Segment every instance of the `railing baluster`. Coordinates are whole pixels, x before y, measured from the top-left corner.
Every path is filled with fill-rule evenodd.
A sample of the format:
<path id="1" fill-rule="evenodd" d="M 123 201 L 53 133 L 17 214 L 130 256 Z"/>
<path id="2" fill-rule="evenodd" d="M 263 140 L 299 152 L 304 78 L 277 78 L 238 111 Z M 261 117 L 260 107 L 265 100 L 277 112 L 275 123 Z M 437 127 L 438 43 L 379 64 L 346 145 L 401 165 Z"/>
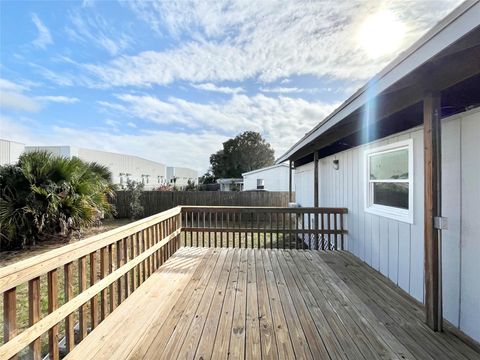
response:
<path id="1" fill-rule="evenodd" d="M 115 284 L 116 283 L 112 283 L 109 287 L 109 292 L 110 312 L 112 312 L 116 307 Z M 108 253 L 109 259 L 108 264 L 109 262 L 109 274 L 113 272 L 115 264 L 114 263 L 114 249 L 113 244 L 110 244 L 108 248 Z M 118 252 L 118 247 L 115 247 L 115 251 Z"/>
<path id="2" fill-rule="evenodd" d="M 328 235 L 328 243 L 327 250 L 331 250 L 331 232 L 332 228 L 331 227 L 331 217 L 329 212 L 326 213 L 327 217 Z"/>
<path id="3" fill-rule="evenodd" d="M 123 240 L 124 239 L 120 240 L 116 243 L 116 267 L 117 269 L 121 267 L 123 265 L 122 260 L 124 254 L 123 249 Z M 122 278 L 119 278 L 117 282 L 116 289 L 117 303 L 119 306 L 122 302 Z"/>
<path id="4" fill-rule="evenodd" d="M 64 286 L 65 302 L 70 301 L 73 297 L 73 263 L 68 263 L 64 265 Z M 65 336 L 67 353 L 73 350 L 75 345 L 74 332 L 74 317 L 73 313 L 65 317 Z"/>
<path id="5" fill-rule="evenodd" d="M 104 247 L 100 249 L 100 278 L 103 279 L 107 274 L 107 265 L 108 259 L 107 254 L 106 247 Z M 100 316 L 101 321 L 103 321 L 107 315 L 107 304 L 108 300 L 107 296 L 107 292 L 106 288 L 101 291 L 101 318 Z"/>
<path id="6" fill-rule="evenodd" d="M 344 222 L 343 215 L 343 211 L 340 215 L 340 222 L 341 238 L 341 250 L 344 250 L 344 225 L 343 220 Z"/>
<path id="7" fill-rule="evenodd" d="M 312 250 L 311 242 L 312 234 L 311 229 L 312 231 L 311 222 L 311 217 L 312 215 L 309 211 L 308 213 L 308 246 L 309 250 Z"/>
<path id="8" fill-rule="evenodd" d="M 123 258 L 122 265 L 127 262 L 129 261 L 129 251 L 130 247 L 129 245 L 131 237 L 126 237 L 123 241 L 123 254 L 124 252 Z M 127 299 L 130 294 L 130 273 L 132 272 L 129 272 L 124 275 L 124 289 L 125 295 L 124 293 L 124 298 Z"/>
<path id="9" fill-rule="evenodd" d="M 215 215 L 215 230 L 214 237 L 215 247 L 217 247 L 217 237 L 218 221 L 218 213 L 216 210 Z"/>
<path id="10" fill-rule="evenodd" d="M 322 250 L 325 250 L 325 239 L 328 239 L 328 244 L 330 239 L 329 238 L 329 234 L 325 232 L 324 216 L 327 216 L 328 218 L 328 212 L 322 212 L 324 211 L 320 212 L 321 220 L 321 229 L 322 231 L 320 239 L 321 239 L 321 246 Z"/>
<path id="11" fill-rule="evenodd" d="M 58 308 L 58 275 L 56 269 L 48 272 L 47 276 L 48 288 L 48 313 L 50 314 Z M 52 360 L 59 360 L 59 346 L 58 342 L 59 332 L 59 328 L 58 323 L 48 330 L 49 346 L 49 358 Z"/>
<path id="12" fill-rule="evenodd" d="M 274 248 L 273 247 L 273 230 L 272 217 L 272 213 L 273 212 L 269 211 L 269 219 L 270 235 L 270 249 Z"/>
<path id="13" fill-rule="evenodd" d="M 32 326 L 40 320 L 40 279 L 38 276 L 37 278 L 30 280 L 28 284 L 29 300 L 29 326 Z M 33 360 L 41 360 L 41 338 L 39 337 L 30 344 L 30 349 Z M 4 340 L 7 341 L 7 339 Z"/>
<path id="14" fill-rule="evenodd" d="M 16 287 L 8 290 L 3 293 L 3 297 L 4 335 L 4 343 L 14 338 L 17 334 L 17 315 L 16 317 L 17 309 L 17 304 Z"/>
<path id="15" fill-rule="evenodd" d="M 84 256 L 79 259 L 78 264 L 78 276 L 79 294 L 86 290 L 87 286 L 87 260 L 85 256 Z M 80 341 L 84 339 L 87 335 L 87 308 L 86 303 L 80 307 L 79 312 L 79 335 Z"/>
<path id="16" fill-rule="evenodd" d="M 93 329 L 98 326 L 98 296 L 94 296 L 91 300 L 90 311 L 91 309 L 91 325 L 92 329 Z M 94 252 L 90 254 L 90 286 L 93 286 L 96 282 L 97 277 L 96 262 L 96 252 Z"/>
<path id="17" fill-rule="evenodd" d="M 335 243 L 334 244 L 334 250 L 338 250 L 338 236 L 337 219 L 337 213 L 333 213 L 334 221 L 335 236 L 334 239 Z"/>

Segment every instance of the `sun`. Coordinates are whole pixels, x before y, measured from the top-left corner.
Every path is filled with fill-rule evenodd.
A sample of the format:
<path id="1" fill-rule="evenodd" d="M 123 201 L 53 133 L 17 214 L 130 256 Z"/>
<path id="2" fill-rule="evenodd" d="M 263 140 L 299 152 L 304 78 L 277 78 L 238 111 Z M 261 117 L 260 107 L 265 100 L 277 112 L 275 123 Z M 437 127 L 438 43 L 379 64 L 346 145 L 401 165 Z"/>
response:
<path id="1" fill-rule="evenodd" d="M 390 54 L 399 48 L 404 38 L 406 30 L 405 24 L 398 20 L 392 12 L 385 10 L 383 10 L 369 16 L 360 27 L 358 34 L 358 40 L 359 44 L 371 58 L 378 58 Z"/>

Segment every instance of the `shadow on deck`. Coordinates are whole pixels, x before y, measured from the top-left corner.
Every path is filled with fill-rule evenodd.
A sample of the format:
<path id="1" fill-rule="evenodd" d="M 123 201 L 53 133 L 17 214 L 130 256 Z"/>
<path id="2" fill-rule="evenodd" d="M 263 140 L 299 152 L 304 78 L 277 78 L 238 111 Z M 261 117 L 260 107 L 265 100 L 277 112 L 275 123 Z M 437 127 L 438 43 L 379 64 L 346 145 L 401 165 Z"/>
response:
<path id="1" fill-rule="evenodd" d="M 480 359 L 480 354 L 450 332 L 434 333 L 423 322 L 423 308 L 381 275 L 345 251 L 280 250 L 182 247 L 141 285 L 81 342 L 68 354 L 67 359 L 194 359 L 259 358 L 375 359 Z"/>

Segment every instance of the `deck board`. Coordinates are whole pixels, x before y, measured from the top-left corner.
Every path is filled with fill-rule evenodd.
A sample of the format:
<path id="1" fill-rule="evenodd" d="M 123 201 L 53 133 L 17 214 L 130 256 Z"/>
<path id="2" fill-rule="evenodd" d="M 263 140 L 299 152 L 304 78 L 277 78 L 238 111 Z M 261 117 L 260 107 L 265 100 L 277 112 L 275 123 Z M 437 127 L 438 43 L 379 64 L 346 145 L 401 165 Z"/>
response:
<path id="1" fill-rule="evenodd" d="M 197 248 L 186 247 L 179 250 L 147 280 L 82 342 L 68 355 L 67 359 L 227 359 L 283 359 L 304 358 L 327 359 L 480 359 L 480 354 L 450 332 L 434 333 L 424 324 L 421 306 L 374 270 L 346 252 L 288 250 Z"/>

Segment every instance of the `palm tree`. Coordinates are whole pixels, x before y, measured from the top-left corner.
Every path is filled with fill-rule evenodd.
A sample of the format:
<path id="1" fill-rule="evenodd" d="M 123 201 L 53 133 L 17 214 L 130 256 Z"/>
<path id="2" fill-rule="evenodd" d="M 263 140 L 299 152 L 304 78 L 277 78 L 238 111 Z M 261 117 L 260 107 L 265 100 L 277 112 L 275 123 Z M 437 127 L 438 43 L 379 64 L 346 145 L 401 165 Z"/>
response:
<path id="1" fill-rule="evenodd" d="M 0 245 L 10 247 L 22 247 L 26 245 L 33 245 L 37 242 L 57 236 L 69 239 L 73 230 L 90 226 L 104 217 L 114 213 L 114 209 L 108 199 L 115 194 L 111 179 L 111 174 L 107 168 L 96 163 L 87 163 L 77 158 L 56 157 L 46 151 L 39 151 L 23 154 L 16 165 L 0 167 Z"/>

